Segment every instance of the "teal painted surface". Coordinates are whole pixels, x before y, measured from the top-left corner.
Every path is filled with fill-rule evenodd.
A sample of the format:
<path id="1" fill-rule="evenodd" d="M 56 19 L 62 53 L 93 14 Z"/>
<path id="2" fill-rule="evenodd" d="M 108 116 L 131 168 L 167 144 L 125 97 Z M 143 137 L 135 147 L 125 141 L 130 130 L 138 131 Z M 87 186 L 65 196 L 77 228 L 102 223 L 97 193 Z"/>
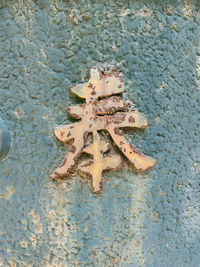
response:
<path id="1" fill-rule="evenodd" d="M 0 115 L 4 120 L 12 135 L 11 149 L 8 158 L 0 163 L 0 261 L 2 266 L 145 266 L 200 266 L 200 200 L 199 196 L 200 186 L 200 83 L 200 59 L 199 36 L 200 14 L 198 1 L 130 1 L 25 1 L 0 1 L 0 59 Z M 48 180 L 49 176 L 62 160 L 66 148 L 54 138 L 53 131 L 56 124 L 69 124 L 70 118 L 66 116 L 65 108 L 75 102 L 69 92 L 69 87 L 74 83 L 79 83 L 85 80 L 89 67 L 93 66 L 120 69 L 126 84 L 126 98 L 134 102 L 136 107 L 148 117 L 149 127 L 143 132 L 124 133 L 126 137 L 144 153 L 158 160 L 157 166 L 147 174 L 135 174 L 127 167 L 117 172 L 105 176 L 103 193 L 99 196 L 93 196 L 86 181 L 75 174 L 64 183 L 59 185 Z"/>
<path id="2" fill-rule="evenodd" d="M 3 120 L 0 117 L 0 160 L 6 159 L 5 158 L 7 155 L 9 151 L 10 147 L 10 142 L 11 140 L 9 132 Z"/>

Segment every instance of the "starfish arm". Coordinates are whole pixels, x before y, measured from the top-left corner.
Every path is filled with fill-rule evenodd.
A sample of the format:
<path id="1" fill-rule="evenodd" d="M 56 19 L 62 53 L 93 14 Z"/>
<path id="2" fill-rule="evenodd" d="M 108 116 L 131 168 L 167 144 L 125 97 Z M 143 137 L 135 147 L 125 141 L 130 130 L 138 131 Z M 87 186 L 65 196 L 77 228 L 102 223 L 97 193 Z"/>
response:
<path id="1" fill-rule="evenodd" d="M 149 169 L 155 165 L 156 163 L 157 162 L 153 159 L 149 157 L 148 157 L 136 150 L 136 148 L 129 144 L 125 138 L 123 137 L 121 132 L 117 127 L 113 128 L 110 127 L 107 129 L 116 145 L 117 145 L 122 152 L 137 170 L 145 171 Z"/>
<path id="2" fill-rule="evenodd" d="M 57 169 L 51 174 L 50 178 L 54 180 L 61 180 L 68 176 L 70 172 L 73 168 L 80 155 L 82 152 L 84 146 L 85 140 L 84 136 L 81 135 L 82 137 L 74 139 L 74 142 L 71 148 L 67 154 L 63 161 Z"/>

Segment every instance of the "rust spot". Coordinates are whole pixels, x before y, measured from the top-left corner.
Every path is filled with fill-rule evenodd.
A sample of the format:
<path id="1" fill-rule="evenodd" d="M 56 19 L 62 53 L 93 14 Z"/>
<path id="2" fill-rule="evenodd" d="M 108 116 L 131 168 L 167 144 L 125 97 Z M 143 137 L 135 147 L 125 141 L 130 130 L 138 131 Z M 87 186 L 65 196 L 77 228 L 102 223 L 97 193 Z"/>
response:
<path id="1" fill-rule="evenodd" d="M 52 175 L 49 177 L 53 180 L 60 180 L 62 178 L 61 174 L 60 174 L 56 171 L 54 171 Z"/>
<path id="2" fill-rule="evenodd" d="M 86 104 L 81 104 L 79 105 L 81 109 L 85 109 L 86 108 Z"/>
<path id="3" fill-rule="evenodd" d="M 130 146 L 130 147 L 133 153 L 134 152 L 136 154 L 141 155 L 139 156 L 144 156 L 142 154 L 131 145 Z"/>
<path id="4" fill-rule="evenodd" d="M 75 153 L 76 152 L 76 148 L 73 144 L 70 150 L 71 153 Z"/>
<path id="5" fill-rule="evenodd" d="M 129 123 L 135 123 L 135 120 L 131 115 L 128 120 Z"/>
<path id="6" fill-rule="evenodd" d="M 63 167 L 66 163 L 67 159 L 65 158 L 63 162 L 60 166 L 61 167 Z"/>
<path id="7" fill-rule="evenodd" d="M 117 96 L 114 96 L 98 101 L 95 102 L 94 110 L 95 114 L 100 115 L 112 114 L 118 111 L 125 111 L 125 104 L 122 98 Z"/>
<path id="8" fill-rule="evenodd" d="M 79 119 L 80 118 L 79 115 L 75 114 L 76 113 L 71 113 L 71 116 L 75 118 L 75 119 Z"/>
<path id="9" fill-rule="evenodd" d="M 96 91 L 92 91 L 91 94 L 92 95 L 96 95 L 97 94 Z"/>
<path id="10" fill-rule="evenodd" d="M 82 163 L 82 167 L 87 167 L 92 165 L 94 163 L 91 161 L 89 161 L 87 162 L 83 164 Z"/>
<path id="11" fill-rule="evenodd" d="M 114 132 L 117 136 L 118 135 L 122 136 L 122 134 L 118 128 L 116 127 L 114 128 Z"/>

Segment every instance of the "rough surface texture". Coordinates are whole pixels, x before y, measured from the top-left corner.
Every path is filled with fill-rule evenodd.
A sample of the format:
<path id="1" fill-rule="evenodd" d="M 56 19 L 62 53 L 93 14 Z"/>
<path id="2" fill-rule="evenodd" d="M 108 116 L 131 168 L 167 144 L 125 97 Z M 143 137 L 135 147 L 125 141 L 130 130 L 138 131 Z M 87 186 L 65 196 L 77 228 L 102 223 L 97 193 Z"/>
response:
<path id="1" fill-rule="evenodd" d="M 8 153 L 10 148 L 10 144 L 11 140 L 9 132 L 3 120 L 0 117 L 0 160 L 2 160 L 6 157 Z"/>
<path id="2" fill-rule="evenodd" d="M 8 158 L 0 163 L 0 266 L 121 266 L 157 266 L 200 266 L 200 198 L 199 194 L 200 188 L 200 63 L 199 30 L 200 20 L 199 1 L 156 1 L 151 0 L 129 1 L 116 1 L 40 0 L 34 1 L 0 0 L 0 115 L 4 120 L 12 135 L 11 149 Z M 85 81 L 89 67 L 96 65 L 100 68 L 117 69 L 123 73 L 126 84 L 126 98 L 132 100 L 138 109 L 146 115 L 149 122 L 148 130 L 125 135 L 139 150 L 156 159 L 158 163 L 154 169 L 147 174 L 135 174 L 127 168 L 106 176 L 104 191 L 100 196 L 94 196 L 82 177 L 76 176 L 59 185 L 49 180 L 49 175 L 61 162 L 65 148 L 54 137 L 53 130 L 57 124 L 68 124 L 71 120 L 66 117 L 65 108 L 73 102 L 69 93 L 71 84 Z"/>

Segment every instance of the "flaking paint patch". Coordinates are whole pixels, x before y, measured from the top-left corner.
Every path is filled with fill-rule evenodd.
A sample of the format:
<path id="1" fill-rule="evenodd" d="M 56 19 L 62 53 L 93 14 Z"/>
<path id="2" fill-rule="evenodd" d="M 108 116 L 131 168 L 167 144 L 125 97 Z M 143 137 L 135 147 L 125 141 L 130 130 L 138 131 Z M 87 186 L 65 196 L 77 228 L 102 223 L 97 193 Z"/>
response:
<path id="1" fill-rule="evenodd" d="M 190 2 L 186 2 L 185 6 L 183 10 L 186 18 L 189 18 L 187 17 L 191 16 L 192 11 L 192 7 Z"/>
<path id="2" fill-rule="evenodd" d="M 34 222 L 35 228 L 34 232 L 37 234 L 42 234 L 43 232 L 43 226 L 41 222 L 40 223 L 40 218 L 39 214 L 37 214 L 35 210 L 33 210 L 28 214 L 30 214 L 33 224 Z"/>
<path id="3" fill-rule="evenodd" d="M 5 196 L 8 201 L 10 198 L 11 198 L 15 191 L 14 187 L 9 187 L 5 189 L 7 190 L 6 191 Z"/>
<path id="4" fill-rule="evenodd" d="M 24 240 L 21 240 L 20 243 L 21 247 L 25 249 L 28 247 L 28 242 Z"/>
<path id="5" fill-rule="evenodd" d="M 37 243 L 37 239 L 36 235 L 32 233 L 29 237 L 29 241 L 30 240 L 33 247 L 36 247 Z"/>

